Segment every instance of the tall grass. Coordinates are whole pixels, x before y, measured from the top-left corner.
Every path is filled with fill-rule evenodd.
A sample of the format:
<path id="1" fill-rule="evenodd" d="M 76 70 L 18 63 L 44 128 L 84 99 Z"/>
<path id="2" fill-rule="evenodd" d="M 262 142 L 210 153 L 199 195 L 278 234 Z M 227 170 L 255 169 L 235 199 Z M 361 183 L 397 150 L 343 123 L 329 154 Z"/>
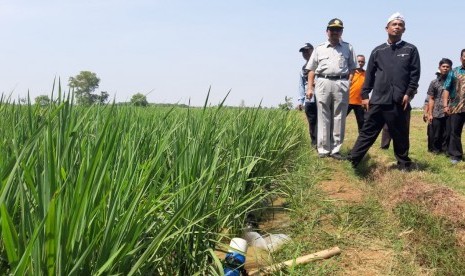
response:
<path id="1" fill-rule="evenodd" d="M 96 275 L 104 274 L 143 275 L 149 274 L 183 275 L 216 271 L 213 251 L 225 236 L 237 234 L 243 225 L 246 214 L 251 211 L 276 189 L 275 177 L 283 171 L 283 166 L 297 147 L 303 125 L 297 123 L 292 113 L 258 108 L 248 109 L 228 109 L 223 107 L 178 109 L 152 108 L 147 109 L 116 105 L 85 108 L 73 105 L 73 99 L 58 91 L 58 97 L 49 106 L 17 105 L 2 97 L 0 101 L 0 146 L 0 219 L 1 231 L 0 254 L 0 269 L 9 274 L 22 275 Z"/>

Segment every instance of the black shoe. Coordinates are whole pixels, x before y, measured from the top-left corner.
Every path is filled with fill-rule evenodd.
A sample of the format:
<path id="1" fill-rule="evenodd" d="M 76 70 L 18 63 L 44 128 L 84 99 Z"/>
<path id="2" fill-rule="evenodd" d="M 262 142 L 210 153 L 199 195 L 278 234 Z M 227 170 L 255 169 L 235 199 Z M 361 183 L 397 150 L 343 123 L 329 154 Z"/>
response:
<path id="1" fill-rule="evenodd" d="M 346 160 L 347 158 L 343 156 L 339 153 L 336 153 L 332 154 L 329 156 L 337 160 Z"/>
<path id="2" fill-rule="evenodd" d="M 413 162 L 399 163 L 398 161 L 397 167 L 400 171 L 409 172 L 413 170 L 414 169 L 414 165 Z"/>
<path id="3" fill-rule="evenodd" d="M 380 149 L 387 150 L 389 149 L 389 146 L 381 146 Z"/>
<path id="4" fill-rule="evenodd" d="M 357 159 L 353 157 L 351 153 L 350 152 L 346 158 L 346 160 L 350 162 L 353 169 L 356 169 L 361 162 L 361 160 L 364 158 L 360 159 Z"/>

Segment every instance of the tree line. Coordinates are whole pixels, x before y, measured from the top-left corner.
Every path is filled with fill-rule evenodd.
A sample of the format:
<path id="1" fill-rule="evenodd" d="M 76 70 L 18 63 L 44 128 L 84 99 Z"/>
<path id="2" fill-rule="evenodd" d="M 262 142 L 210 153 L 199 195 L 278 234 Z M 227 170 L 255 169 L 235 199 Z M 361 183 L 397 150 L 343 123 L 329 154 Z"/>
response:
<path id="1" fill-rule="evenodd" d="M 68 78 L 68 85 L 71 91 L 74 92 L 77 104 L 87 106 L 91 105 L 98 104 L 102 105 L 107 103 L 109 99 L 109 93 L 106 91 L 100 91 L 100 93 L 95 92 L 99 88 L 100 80 L 94 72 L 86 71 L 81 71 L 78 75 Z M 149 105 L 146 95 L 140 93 L 136 93 L 131 97 L 130 104 L 144 107 Z M 35 98 L 35 103 L 39 105 L 44 106 L 49 104 L 51 100 L 48 95 L 40 95 Z"/>

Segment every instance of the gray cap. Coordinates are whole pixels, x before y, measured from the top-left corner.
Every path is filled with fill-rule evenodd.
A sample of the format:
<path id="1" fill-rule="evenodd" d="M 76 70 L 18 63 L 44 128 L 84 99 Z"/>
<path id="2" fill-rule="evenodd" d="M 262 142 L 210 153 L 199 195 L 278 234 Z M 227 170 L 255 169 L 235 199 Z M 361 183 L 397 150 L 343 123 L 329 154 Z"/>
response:
<path id="1" fill-rule="evenodd" d="M 299 52 L 302 52 L 306 50 L 314 49 L 313 45 L 309 43 L 305 43 L 305 44 L 304 46 L 300 48 Z"/>

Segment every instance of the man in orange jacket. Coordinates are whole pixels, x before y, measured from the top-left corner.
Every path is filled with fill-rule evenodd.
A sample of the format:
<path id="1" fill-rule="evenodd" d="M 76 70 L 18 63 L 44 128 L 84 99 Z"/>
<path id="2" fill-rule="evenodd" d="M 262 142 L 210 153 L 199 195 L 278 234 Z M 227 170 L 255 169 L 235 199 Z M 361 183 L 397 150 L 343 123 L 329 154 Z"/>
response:
<path id="1" fill-rule="evenodd" d="M 354 111 L 357 123 L 359 133 L 364 123 L 364 110 L 362 106 L 362 97 L 361 93 L 363 84 L 365 79 L 365 71 L 363 68 L 365 64 L 365 55 L 357 55 L 358 68 L 355 69 L 354 75 L 352 81 L 350 85 L 349 102 L 348 110 L 347 111 L 347 116 L 351 110 L 355 110 Z"/>

